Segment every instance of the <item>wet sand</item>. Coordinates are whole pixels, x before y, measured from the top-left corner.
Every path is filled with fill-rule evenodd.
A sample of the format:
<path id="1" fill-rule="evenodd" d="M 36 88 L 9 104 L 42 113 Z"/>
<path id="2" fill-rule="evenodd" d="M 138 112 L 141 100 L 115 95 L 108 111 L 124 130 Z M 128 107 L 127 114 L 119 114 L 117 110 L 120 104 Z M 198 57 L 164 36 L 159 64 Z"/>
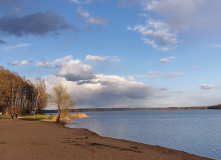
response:
<path id="1" fill-rule="evenodd" d="M 121 160 L 209 160 L 209 158 L 200 157 L 180 151 L 169 149 L 163 147 L 144 144 L 125 140 L 102 137 L 86 129 L 71 129 L 55 123 L 43 122 L 36 122 L 12 119 L 0 119 L 0 160 L 48 160 Z"/>

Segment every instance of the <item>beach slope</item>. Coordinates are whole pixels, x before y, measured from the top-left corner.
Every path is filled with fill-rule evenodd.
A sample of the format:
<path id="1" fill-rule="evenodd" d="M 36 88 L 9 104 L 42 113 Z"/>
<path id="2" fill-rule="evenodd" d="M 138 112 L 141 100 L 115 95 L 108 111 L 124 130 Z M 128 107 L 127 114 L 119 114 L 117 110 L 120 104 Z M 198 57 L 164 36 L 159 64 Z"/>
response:
<path id="1" fill-rule="evenodd" d="M 28 159 L 36 160 L 42 159 L 51 160 L 63 160 L 65 159 L 72 160 L 133 160 L 137 159 L 138 160 L 209 160 L 209 158 L 205 158 L 179 151 L 169 149 L 157 146 L 148 145 L 125 140 L 114 139 L 112 138 L 102 137 L 93 132 L 89 131 L 85 129 L 71 129 L 54 123 L 42 122 L 36 122 L 12 119 L 0 119 L 0 160 L 30 160 Z"/>

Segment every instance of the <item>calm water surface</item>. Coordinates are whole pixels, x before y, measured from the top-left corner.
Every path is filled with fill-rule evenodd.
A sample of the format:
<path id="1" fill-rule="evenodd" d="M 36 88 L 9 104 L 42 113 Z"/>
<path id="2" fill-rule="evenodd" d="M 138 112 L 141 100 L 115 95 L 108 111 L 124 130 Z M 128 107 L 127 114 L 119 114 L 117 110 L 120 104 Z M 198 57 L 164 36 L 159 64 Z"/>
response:
<path id="1" fill-rule="evenodd" d="M 74 120 L 66 127 L 77 128 L 86 128 L 97 133 L 102 136 L 124 139 L 140 142 L 148 144 L 157 145 L 178 150 L 181 150 L 189 153 L 221 160 L 221 110 L 184 110 L 178 111 L 172 110 L 174 111 L 121 111 L 99 112 L 87 112 L 86 114 L 91 117 L 87 118 Z"/>

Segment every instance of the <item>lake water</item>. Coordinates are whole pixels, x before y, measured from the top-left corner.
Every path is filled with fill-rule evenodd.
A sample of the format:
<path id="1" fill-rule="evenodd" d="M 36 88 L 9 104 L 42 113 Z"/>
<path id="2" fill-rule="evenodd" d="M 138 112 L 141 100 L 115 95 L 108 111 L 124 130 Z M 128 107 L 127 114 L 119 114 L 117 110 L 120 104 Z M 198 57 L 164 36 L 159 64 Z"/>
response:
<path id="1" fill-rule="evenodd" d="M 87 112 L 86 114 L 91 117 L 87 118 L 74 120 L 71 121 L 72 124 L 68 124 L 67 127 L 76 128 L 86 128 L 97 133 L 102 136 L 124 139 L 155 145 L 163 146 L 169 148 L 183 151 L 197 155 L 208 157 L 216 159 L 221 160 L 221 110 L 170 110 L 166 111 L 121 111 L 99 112 Z"/>

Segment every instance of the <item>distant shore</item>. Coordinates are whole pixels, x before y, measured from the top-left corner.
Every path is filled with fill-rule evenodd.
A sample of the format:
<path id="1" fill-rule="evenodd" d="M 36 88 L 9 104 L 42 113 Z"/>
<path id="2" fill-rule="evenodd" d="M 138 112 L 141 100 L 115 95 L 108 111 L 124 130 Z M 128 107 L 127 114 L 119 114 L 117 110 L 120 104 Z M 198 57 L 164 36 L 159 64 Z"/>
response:
<path id="1" fill-rule="evenodd" d="M 80 108 L 72 109 L 71 112 L 93 112 L 110 111 L 142 111 L 149 110 L 147 111 L 152 110 L 199 110 L 216 109 L 221 109 L 221 104 L 217 105 L 205 106 L 187 107 L 175 107 L 159 108 Z M 46 113 L 57 113 L 57 110 L 44 110 L 41 112 Z"/>
<path id="2" fill-rule="evenodd" d="M 44 159 L 50 160 L 54 159 L 59 160 L 67 159 L 86 160 L 114 160 L 136 160 L 134 159 L 143 160 L 162 160 L 188 160 L 192 159 L 197 160 L 208 160 L 210 159 L 190 154 L 180 151 L 169 149 L 163 147 L 144 144 L 125 140 L 116 139 L 112 138 L 102 137 L 93 132 L 89 131 L 86 129 L 75 129 L 67 128 L 61 125 L 55 123 L 43 122 L 37 122 L 12 119 L 0 119 L 0 153 L 1 159 L 6 160 L 6 159 L 15 160 L 27 160 L 31 159 L 35 160 Z"/>

